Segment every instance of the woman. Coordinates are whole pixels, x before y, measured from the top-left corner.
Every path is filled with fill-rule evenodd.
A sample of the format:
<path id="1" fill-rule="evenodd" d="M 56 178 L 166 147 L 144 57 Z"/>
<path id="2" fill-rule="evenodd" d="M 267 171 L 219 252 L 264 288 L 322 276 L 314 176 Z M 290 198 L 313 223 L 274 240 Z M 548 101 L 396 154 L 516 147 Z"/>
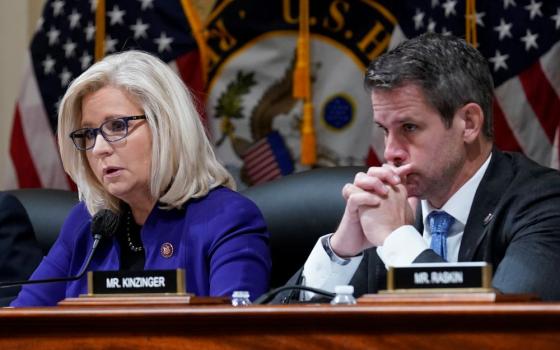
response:
<path id="1" fill-rule="evenodd" d="M 197 295 L 228 296 L 235 290 L 248 290 L 254 299 L 268 289 L 270 262 L 267 229 L 261 213 L 252 202 L 235 192 L 232 177 L 217 161 L 188 91 L 175 73 L 165 63 L 150 55 L 135 50 L 109 56 L 95 64 L 73 81 L 62 100 L 59 108 L 58 141 L 64 168 L 78 186 L 81 202 L 70 213 L 54 246 L 30 279 L 39 279 L 77 275 L 94 241 L 90 232 L 91 217 L 100 210 L 109 209 L 120 214 L 120 229 L 115 238 L 101 244 L 95 254 L 88 270 L 186 269 L 186 291 Z M 65 298 L 87 293 L 86 277 L 73 282 L 30 285 L 24 287 L 11 306 L 53 305 Z"/>

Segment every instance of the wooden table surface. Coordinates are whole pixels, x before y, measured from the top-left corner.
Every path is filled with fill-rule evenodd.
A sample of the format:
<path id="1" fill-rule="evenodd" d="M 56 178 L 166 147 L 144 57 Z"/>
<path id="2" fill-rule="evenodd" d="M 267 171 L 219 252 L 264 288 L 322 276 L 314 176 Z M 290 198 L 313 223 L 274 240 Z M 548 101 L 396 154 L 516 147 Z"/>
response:
<path id="1" fill-rule="evenodd" d="M 347 306 L 305 305 L 254 306 L 235 308 L 228 305 L 187 305 L 179 303 L 160 303 L 156 301 L 141 304 L 106 305 L 86 304 L 39 308 L 0 309 L 0 349 L 166 349 L 429 349 L 560 349 L 560 303 L 530 302 L 500 303 L 461 302 L 457 303 L 385 303 Z"/>

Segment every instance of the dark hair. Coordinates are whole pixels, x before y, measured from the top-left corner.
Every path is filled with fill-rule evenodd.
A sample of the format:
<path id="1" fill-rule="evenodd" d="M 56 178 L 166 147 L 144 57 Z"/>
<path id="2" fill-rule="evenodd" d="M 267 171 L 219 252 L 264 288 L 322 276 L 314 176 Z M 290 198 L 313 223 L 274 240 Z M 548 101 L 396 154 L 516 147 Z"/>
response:
<path id="1" fill-rule="evenodd" d="M 453 36 L 434 33 L 427 33 L 405 41 L 392 50 L 373 60 L 368 67 L 365 78 L 365 85 L 368 90 L 383 89 L 391 90 L 410 83 L 418 85 L 423 91 L 428 102 L 439 111 L 446 126 L 450 127 L 455 111 L 467 103 L 474 102 L 480 106 L 484 114 L 484 121 L 483 134 L 489 139 L 493 139 L 492 113 L 493 91 L 493 80 L 486 60 L 478 51 L 463 40 Z"/>

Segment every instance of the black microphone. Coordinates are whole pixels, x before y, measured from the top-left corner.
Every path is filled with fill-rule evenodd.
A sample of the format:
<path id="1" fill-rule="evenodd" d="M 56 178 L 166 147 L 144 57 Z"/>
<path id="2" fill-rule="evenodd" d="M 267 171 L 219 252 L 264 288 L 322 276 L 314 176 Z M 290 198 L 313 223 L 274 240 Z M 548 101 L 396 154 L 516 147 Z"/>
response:
<path id="1" fill-rule="evenodd" d="M 81 278 L 85 273 L 93 257 L 97 247 L 102 239 L 110 238 L 116 234 L 119 226 L 119 216 L 111 210 L 103 209 L 96 213 L 92 219 L 91 226 L 91 230 L 94 240 L 92 247 L 89 254 L 86 259 L 86 262 L 78 274 L 74 276 L 37 280 L 28 280 L 8 282 L 0 282 L 0 288 L 5 288 L 23 285 L 32 284 L 75 281 Z"/>

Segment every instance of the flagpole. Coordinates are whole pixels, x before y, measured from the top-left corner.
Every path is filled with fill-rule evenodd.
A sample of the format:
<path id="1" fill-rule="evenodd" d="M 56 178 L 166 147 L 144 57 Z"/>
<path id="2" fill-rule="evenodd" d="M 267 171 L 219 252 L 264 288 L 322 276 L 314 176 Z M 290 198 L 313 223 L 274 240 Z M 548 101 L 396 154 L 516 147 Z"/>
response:
<path id="1" fill-rule="evenodd" d="M 97 0 L 96 14 L 95 19 L 96 23 L 95 46 L 95 60 L 96 62 L 100 60 L 104 57 L 105 49 L 104 44 L 105 44 L 104 40 L 105 36 L 105 13 L 106 11 L 105 0 Z"/>
<path id="2" fill-rule="evenodd" d="M 309 0 L 300 0 L 299 12 L 299 34 L 297 42 L 297 56 L 296 67 L 294 71 L 294 75 L 293 96 L 304 100 L 303 114 L 301 130 L 301 151 L 300 162 L 305 165 L 314 165 L 316 162 L 316 139 L 313 121 L 313 106 L 311 98 L 310 47 L 309 18 Z"/>
<path id="3" fill-rule="evenodd" d="M 204 27 L 197 13 L 190 0 L 181 0 L 182 7 L 186 17 L 191 27 L 194 38 L 197 43 L 200 54 L 202 73 L 202 77 L 203 83 L 205 86 L 207 82 L 208 60 L 208 53 L 206 43 L 204 36 Z"/>
<path id="4" fill-rule="evenodd" d="M 476 19 L 476 11 L 475 0 L 466 0 L 466 6 L 465 27 L 466 25 L 465 32 L 465 40 L 469 43 L 474 47 L 477 48 L 478 44 L 477 42 Z"/>

